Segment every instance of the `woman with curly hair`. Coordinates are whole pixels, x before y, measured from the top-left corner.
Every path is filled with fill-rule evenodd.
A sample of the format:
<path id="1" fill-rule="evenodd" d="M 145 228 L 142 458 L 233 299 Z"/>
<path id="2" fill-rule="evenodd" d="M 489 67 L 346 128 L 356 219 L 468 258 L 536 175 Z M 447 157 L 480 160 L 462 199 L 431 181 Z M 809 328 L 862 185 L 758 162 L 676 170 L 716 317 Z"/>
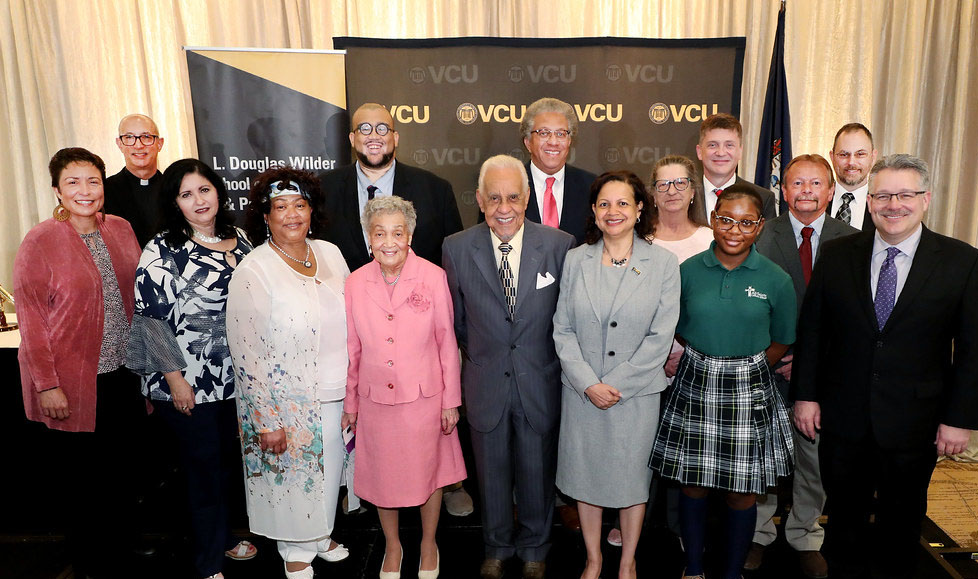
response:
<path id="1" fill-rule="evenodd" d="M 324 227 L 317 207 L 321 206 L 319 182 L 313 173 L 279 166 L 262 173 L 255 179 L 250 196 L 246 222 L 250 238 L 257 246 L 237 267 L 229 289 L 227 331 L 238 388 L 238 410 L 247 490 L 246 497 L 251 531 L 275 539 L 289 579 L 312 579 L 312 562 L 317 556 L 331 563 L 347 558 L 348 550 L 331 539 L 345 451 L 340 425 L 347 372 L 346 325 L 343 291 L 349 270 L 337 246 L 317 239 Z"/>

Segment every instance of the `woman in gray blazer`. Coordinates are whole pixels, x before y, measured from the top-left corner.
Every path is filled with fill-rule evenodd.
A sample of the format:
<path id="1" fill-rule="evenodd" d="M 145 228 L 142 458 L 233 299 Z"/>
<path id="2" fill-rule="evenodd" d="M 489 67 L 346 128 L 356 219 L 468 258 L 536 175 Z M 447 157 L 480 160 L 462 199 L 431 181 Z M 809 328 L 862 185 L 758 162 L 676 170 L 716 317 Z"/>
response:
<path id="1" fill-rule="evenodd" d="M 652 473 L 647 466 L 659 419 L 659 394 L 667 385 L 663 367 L 671 345 L 679 313 L 680 283 L 678 261 L 672 253 L 647 241 L 654 229 L 650 219 L 642 219 L 643 208 L 652 203 L 641 180 L 630 172 L 603 173 L 592 185 L 590 196 L 593 214 L 589 219 L 586 243 L 568 252 L 561 280 L 560 293 L 554 320 L 554 340 L 561 363 L 563 391 L 558 456 L 557 487 L 577 501 L 588 559 L 581 579 L 598 578 L 602 561 L 600 542 L 603 508 L 620 508 L 623 542 L 619 578 L 636 578 L 634 552 L 640 535 Z"/>

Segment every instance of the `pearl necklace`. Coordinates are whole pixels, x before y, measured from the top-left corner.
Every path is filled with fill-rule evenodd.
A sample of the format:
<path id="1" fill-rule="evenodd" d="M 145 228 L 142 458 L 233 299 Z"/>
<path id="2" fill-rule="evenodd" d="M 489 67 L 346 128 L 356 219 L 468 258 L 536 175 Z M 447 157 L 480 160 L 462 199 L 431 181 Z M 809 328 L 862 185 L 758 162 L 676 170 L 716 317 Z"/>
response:
<path id="1" fill-rule="evenodd" d="M 384 282 L 389 286 L 395 286 L 398 281 L 401 274 L 401 272 L 399 272 L 393 281 L 388 281 L 386 275 L 383 271 L 381 271 Z"/>
<path id="2" fill-rule="evenodd" d="M 208 236 L 204 234 L 198 230 L 192 228 L 193 230 L 193 237 L 202 241 L 206 243 L 210 243 L 215 244 L 223 241 L 223 238 L 217 237 Z"/>
<path id="3" fill-rule="evenodd" d="M 304 260 L 300 260 L 292 256 L 287 253 L 274 242 L 270 236 L 268 240 L 273 247 L 279 251 L 282 255 L 291 260 L 302 265 L 307 268 L 312 268 L 312 263 L 310 260 L 310 256 L 311 248 L 307 241 L 306 244 L 306 255 Z"/>

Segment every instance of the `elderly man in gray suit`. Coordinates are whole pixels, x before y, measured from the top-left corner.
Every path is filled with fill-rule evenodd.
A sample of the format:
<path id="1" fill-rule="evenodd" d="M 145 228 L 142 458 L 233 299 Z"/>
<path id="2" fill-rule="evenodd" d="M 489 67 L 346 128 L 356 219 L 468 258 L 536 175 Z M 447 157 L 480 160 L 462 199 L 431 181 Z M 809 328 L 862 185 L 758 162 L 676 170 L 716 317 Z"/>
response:
<path id="1" fill-rule="evenodd" d="M 790 275 L 794 283 L 799 311 L 815 261 L 823 242 L 859 232 L 854 228 L 828 215 L 826 210 L 835 192 L 831 167 L 826 159 L 816 154 L 805 154 L 793 158 L 783 171 L 782 190 L 788 205 L 788 211 L 767 224 L 756 243 L 758 251 L 776 263 Z M 785 523 L 785 539 L 799 554 L 799 560 L 803 576 L 814 579 L 828 577 L 827 564 L 821 553 L 824 531 L 818 522 L 825 500 L 818 465 L 818 439 L 809 440 L 795 430 L 795 470 L 792 491 L 792 508 Z M 757 501 L 758 513 L 755 533 L 745 566 L 746 570 L 755 570 L 761 565 L 764 548 L 776 539 L 777 531 L 772 519 L 777 506 L 777 493 L 769 493 Z M 776 382 L 787 401 L 792 355 L 789 351 L 776 370 Z"/>
<path id="2" fill-rule="evenodd" d="M 516 554 L 523 562 L 523 578 L 543 579 L 553 517 L 555 471 L 561 395 L 560 370 L 552 335 L 561 274 L 566 252 L 576 244 L 573 235 L 523 219 L 530 195 L 525 167 L 514 157 L 499 155 L 486 160 L 480 170 L 477 200 L 486 221 L 444 239 L 443 261 L 454 303 L 455 329 L 463 357 L 463 390 L 483 508 L 482 513 L 486 557 L 480 568 L 481 578 L 496 579 L 502 576 L 504 561 Z M 519 519 L 518 530 L 514 530 L 513 511 L 514 490 Z"/>

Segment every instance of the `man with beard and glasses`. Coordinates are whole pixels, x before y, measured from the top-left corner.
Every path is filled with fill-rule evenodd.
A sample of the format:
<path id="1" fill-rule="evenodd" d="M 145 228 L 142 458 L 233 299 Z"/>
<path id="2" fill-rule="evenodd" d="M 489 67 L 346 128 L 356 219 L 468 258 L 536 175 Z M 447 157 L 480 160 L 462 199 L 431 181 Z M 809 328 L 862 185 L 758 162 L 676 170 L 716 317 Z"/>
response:
<path id="1" fill-rule="evenodd" d="M 867 203 L 870 170 L 877 158 L 878 152 L 874 147 L 872 135 L 868 128 L 859 123 L 849 123 L 840 128 L 836 135 L 830 155 L 836 176 L 834 203 L 830 202 L 828 210 L 832 216 L 858 229 L 873 230 L 873 222 L 869 217 L 869 209 Z"/>
<path id="2" fill-rule="evenodd" d="M 396 195 L 413 203 L 418 219 L 411 246 L 417 255 L 436 264 L 441 264 L 441 246 L 444 238 L 463 229 L 452 187 L 447 181 L 427 171 L 397 162 L 395 156 L 399 136 L 390 113 L 381 104 L 365 103 L 353 113 L 349 138 L 357 159 L 354 164 L 325 173 L 321 178 L 325 213 L 328 218 L 325 238 L 339 247 L 351 272 L 371 261 L 367 240 L 359 218 L 367 201 L 375 197 Z"/>

